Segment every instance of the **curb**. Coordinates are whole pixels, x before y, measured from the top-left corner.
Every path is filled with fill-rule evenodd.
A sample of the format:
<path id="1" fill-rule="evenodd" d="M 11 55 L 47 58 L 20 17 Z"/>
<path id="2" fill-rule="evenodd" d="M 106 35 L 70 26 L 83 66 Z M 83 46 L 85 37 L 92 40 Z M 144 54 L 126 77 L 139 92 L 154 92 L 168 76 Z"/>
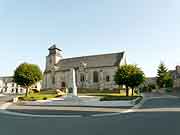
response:
<path id="1" fill-rule="evenodd" d="M 71 114 L 73 115 L 68 114 L 66 115 L 55 115 L 47 114 L 49 115 L 43 114 L 44 115 L 35 114 L 23 113 L 19 112 L 15 112 L 7 110 L 9 106 L 10 106 L 14 103 L 7 102 L 9 103 L 6 103 L 0 106 L 0 110 L 1 108 L 0 113 L 1 113 L 14 116 L 27 117 L 32 117 L 47 118 L 81 118 L 85 116 L 81 115 L 78 114 L 76 115 Z M 125 114 L 130 113 L 135 111 L 131 109 L 126 109 L 128 110 L 117 112 L 113 112 L 105 113 L 101 112 L 103 113 L 98 113 L 89 115 L 89 117 L 102 117 L 113 116 L 123 114 Z"/>
<path id="2" fill-rule="evenodd" d="M 7 102 L 9 103 L 6 103 L 1 106 L 0 107 L 1 111 L 0 109 L 0 113 L 11 115 L 17 116 L 32 117 L 49 118 L 79 118 L 83 116 L 81 115 L 38 115 L 25 113 L 13 112 L 7 110 L 8 107 L 14 103 Z"/>

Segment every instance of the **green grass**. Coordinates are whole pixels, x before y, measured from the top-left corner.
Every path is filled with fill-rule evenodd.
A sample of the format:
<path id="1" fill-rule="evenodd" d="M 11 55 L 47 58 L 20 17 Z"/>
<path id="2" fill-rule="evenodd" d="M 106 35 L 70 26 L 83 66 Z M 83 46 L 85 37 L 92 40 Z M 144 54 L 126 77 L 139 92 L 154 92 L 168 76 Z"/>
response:
<path id="1" fill-rule="evenodd" d="M 99 97 L 104 96 L 126 96 L 126 93 L 124 92 L 120 92 L 122 93 L 80 93 L 77 95 L 82 96 L 101 96 Z M 138 94 L 134 93 L 134 96 L 138 96 Z M 129 96 L 130 95 L 133 93 L 129 92 Z"/>
<path id="2" fill-rule="evenodd" d="M 138 97 L 142 97 L 138 94 L 134 93 L 133 97 L 132 95 L 131 97 L 132 93 L 130 92 L 129 91 L 129 96 L 126 96 L 126 92 L 125 91 L 121 91 L 121 93 L 100 93 L 102 92 L 94 93 L 80 93 L 77 95 L 82 96 L 95 96 L 100 97 L 100 101 L 107 101 L 122 100 L 132 100 L 137 98 Z"/>
<path id="3" fill-rule="evenodd" d="M 51 90 L 47 91 L 42 91 L 38 93 L 32 93 L 28 94 L 28 96 L 23 95 L 25 96 L 18 96 L 19 100 L 28 101 L 44 100 L 55 98 L 57 97 L 57 95 L 55 91 L 49 91 Z"/>

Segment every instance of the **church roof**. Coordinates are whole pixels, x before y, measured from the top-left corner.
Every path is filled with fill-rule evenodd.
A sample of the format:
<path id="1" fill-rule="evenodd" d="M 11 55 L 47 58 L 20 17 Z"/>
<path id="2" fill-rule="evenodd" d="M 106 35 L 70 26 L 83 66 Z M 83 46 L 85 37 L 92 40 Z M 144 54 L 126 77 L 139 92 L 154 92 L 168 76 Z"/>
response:
<path id="1" fill-rule="evenodd" d="M 98 55 L 86 56 L 80 57 L 68 58 L 60 60 L 56 65 L 59 69 L 60 70 L 66 70 L 68 69 L 82 66 L 82 63 L 85 63 L 87 66 L 87 68 L 104 67 L 118 66 L 123 58 L 124 56 L 124 52 L 119 52 L 121 53 L 116 53 L 106 54 Z"/>

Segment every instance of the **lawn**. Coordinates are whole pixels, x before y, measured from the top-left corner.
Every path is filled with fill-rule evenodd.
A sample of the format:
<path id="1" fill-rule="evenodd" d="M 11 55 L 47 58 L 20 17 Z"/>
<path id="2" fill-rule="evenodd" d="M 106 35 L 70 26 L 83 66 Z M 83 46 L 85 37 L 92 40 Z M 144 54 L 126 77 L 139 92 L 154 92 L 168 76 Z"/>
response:
<path id="1" fill-rule="evenodd" d="M 116 92 L 118 93 L 110 93 L 112 92 L 106 93 L 101 92 L 91 93 L 78 93 L 79 96 L 101 96 L 99 97 L 104 96 L 126 96 L 126 92 L 125 91 L 121 91 L 121 93 Z M 139 94 L 135 93 L 134 92 L 134 96 L 139 96 Z M 129 92 L 129 96 L 133 95 L 131 94 L 133 93 Z"/>
<path id="2" fill-rule="evenodd" d="M 133 97 L 132 95 L 131 97 L 132 93 L 130 92 L 129 91 L 129 96 L 126 96 L 126 92 L 125 91 L 121 91 L 121 93 L 99 93 L 101 92 L 97 93 L 80 93 L 77 95 L 82 96 L 96 96 L 100 97 L 100 101 L 107 101 L 122 100 L 133 100 L 139 97 L 141 97 L 140 94 L 134 93 Z"/>
<path id="3" fill-rule="evenodd" d="M 116 93 L 112 92 L 112 94 L 109 90 L 109 93 L 105 92 L 106 93 L 101 92 L 91 93 L 78 93 L 78 96 L 95 96 L 100 97 L 100 100 L 103 101 L 121 100 L 132 100 L 140 96 L 139 94 L 134 93 L 134 96 L 131 96 L 131 94 L 133 93 L 129 92 L 129 96 L 126 96 L 126 92 L 125 91 L 121 91 L 121 93 Z M 43 90 L 38 93 L 32 93 L 28 94 L 27 98 L 25 95 L 21 96 L 18 96 L 19 100 L 25 101 L 29 101 L 44 100 L 50 99 L 58 97 L 58 96 L 55 90 L 44 90 L 43 92 Z"/>
<path id="4" fill-rule="evenodd" d="M 24 96 L 18 96 L 19 100 L 28 101 L 44 100 L 50 99 L 58 97 L 58 94 L 57 96 L 56 91 L 49 90 L 47 91 L 42 91 L 38 93 L 31 93 L 27 95 L 29 96 L 22 95 Z"/>

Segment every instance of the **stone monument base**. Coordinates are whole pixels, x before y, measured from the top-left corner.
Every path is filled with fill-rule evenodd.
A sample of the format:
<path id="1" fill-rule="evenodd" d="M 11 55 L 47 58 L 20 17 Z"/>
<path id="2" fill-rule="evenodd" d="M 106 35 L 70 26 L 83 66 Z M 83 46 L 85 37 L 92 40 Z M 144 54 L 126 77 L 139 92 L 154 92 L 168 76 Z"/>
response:
<path id="1" fill-rule="evenodd" d="M 77 96 L 69 94 L 70 95 L 64 96 L 64 101 L 69 101 L 78 102 L 82 100 Z"/>

